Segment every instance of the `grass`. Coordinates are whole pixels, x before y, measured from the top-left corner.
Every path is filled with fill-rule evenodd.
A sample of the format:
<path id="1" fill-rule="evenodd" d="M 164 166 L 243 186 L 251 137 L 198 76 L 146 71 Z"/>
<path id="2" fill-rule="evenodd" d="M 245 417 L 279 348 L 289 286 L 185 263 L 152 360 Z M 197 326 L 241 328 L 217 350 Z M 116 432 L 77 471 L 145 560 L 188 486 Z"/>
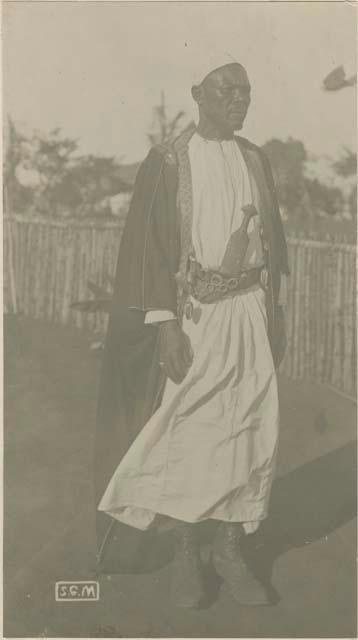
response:
<path id="1" fill-rule="evenodd" d="M 40 636 L 55 637 L 269 637 L 353 637 L 355 633 L 355 442 L 355 405 L 311 382 L 299 383 L 280 380 L 282 419 L 278 474 L 273 490 L 271 514 L 265 526 L 265 545 L 256 558 L 260 570 L 271 573 L 281 598 L 277 606 L 258 611 L 238 607 L 222 594 L 207 609 L 194 613 L 176 611 L 167 600 L 168 567 L 148 575 L 100 576 L 101 600 L 97 603 L 55 603 L 54 586 L 56 580 L 93 578 L 95 567 L 91 464 L 100 355 L 89 351 L 90 337 L 74 329 L 52 325 L 18 316 L 6 316 L 5 321 L 5 416 L 4 635 L 8 637 Z"/>

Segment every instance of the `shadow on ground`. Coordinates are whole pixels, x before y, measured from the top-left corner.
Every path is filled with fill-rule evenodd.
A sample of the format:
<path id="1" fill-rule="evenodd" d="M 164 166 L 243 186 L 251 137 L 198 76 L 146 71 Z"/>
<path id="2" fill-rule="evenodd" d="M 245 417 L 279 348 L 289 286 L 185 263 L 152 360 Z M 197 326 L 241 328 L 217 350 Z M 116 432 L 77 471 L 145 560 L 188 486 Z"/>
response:
<path id="1" fill-rule="evenodd" d="M 357 467 L 357 451 L 356 440 L 346 445 L 298 468 L 275 481 L 272 492 L 270 516 L 263 524 L 258 533 L 249 536 L 246 551 L 247 559 L 256 575 L 265 583 L 271 594 L 271 598 L 274 603 L 280 596 L 275 591 L 271 583 L 272 568 L 277 558 L 291 549 L 312 543 L 325 537 L 355 517 L 357 513 L 356 471 Z M 123 541 L 126 549 L 126 558 L 121 558 L 120 545 L 114 544 L 107 556 L 105 569 L 107 573 L 123 572 L 140 573 L 151 572 L 161 569 L 172 560 L 172 542 L 170 534 L 157 535 L 150 533 L 133 532 L 129 527 L 118 525 L 117 530 L 118 541 Z M 200 525 L 200 535 L 204 545 L 211 543 L 217 526 L 215 522 L 205 522 Z M 207 572 L 208 589 L 211 596 L 207 605 L 211 605 L 218 592 L 219 582 L 209 566 Z"/>
<path id="2" fill-rule="evenodd" d="M 253 569 L 270 588 L 272 599 L 279 606 L 258 612 L 238 607 L 227 598 L 219 597 L 220 583 L 208 563 L 206 569 L 209 597 L 204 611 L 183 614 L 171 608 L 167 595 L 167 572 L 172 553 L 171 534 L 142 536 L 132 529 L 123 527 L 120 534 L 127 537 L 125 558 L 121 557 L 120 548 L 114 546 L 107 557 L 107 574 L 99 575 L 102 597 L 99 603 L 57 604 L 53 596 L 56 580 L 93 579 L 97 573 L 91 461 L 92 457 L 98 360 L 89 350 L 87 338 L 78 332 L 22 318 L 8 318 L 5 327 L 5 452 L 4 591 L 4 635 L 8 637 L 156 637 L 353 637 L 355 630 L 355 532 L 352 520 L 356 514 L 356 453 L 354 413 L 351 405 L 312 385 L 305 389 L 297 383 L 283 383 L 283 429 L 281 435 L 281 474 L 274 483 L 269 517 L 257 533 L 249 537 L 246 552 Z M 216 522 L 200 524 L 204 560 L 208 559 Z M 315 411 L 326 410 L 329 418 L 325 432 L 314 430 Z M 131 570 L 131 574 L 116 574 L 120 564 Z M 315 544 L 328 538 L 328 544 Z M 272 584 L 278 583 L 276 593 Z"/>
<path id="3" fill-rule="evenodd" d="M 252 544 L 249 553 L 255 571 L 267 585 L 271 585 L 272 568 L 275 561 L 279 556 L 293 548 L 312 543 L 327 536 L 356 516 L 357 508 L 356 474 L 357 462 L 357 453 L 356 440 L 342 447 L 300 467 L 280 478 L 275 482 L 272 495 L 270 515 L 257 536 L 256 544 Z"/>

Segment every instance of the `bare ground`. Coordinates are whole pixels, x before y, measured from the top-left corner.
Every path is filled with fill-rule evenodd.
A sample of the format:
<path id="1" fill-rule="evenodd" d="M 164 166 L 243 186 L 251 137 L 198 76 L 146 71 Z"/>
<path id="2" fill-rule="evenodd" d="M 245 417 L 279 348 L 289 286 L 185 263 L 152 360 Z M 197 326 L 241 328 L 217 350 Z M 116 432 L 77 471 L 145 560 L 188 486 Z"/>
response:
<path id="1" fill-rule="evenodd" d="M 269 578 L 276 595 L 276 605 L 259 609 L 237 606 L 221 588 L 208 565 L 207 576 L 211 597 L 206 607 L 195 612 L 176 610 L 167 597 L 170 564 L 147 574 L 99 576 L 101 600 L 95 603 L 55 603 L 55 581 L 94 578 L 96 570 L 93 516 L 91 505 L 91 463 L 99 357 L 88 349 L 89 340 L 78 331 L 9 315 L 5 320 L 5 476 L 4 585 L 4 637 L 19 637 L 356 637 L 356 432 L 355 405 L 321 386 L 311 383 L 280 381 L 282 422 L 278 477 L 273 488 L 270 518 L 252 543 L 252 560 L 263 577 Z M 209 548 L 207 544 L 203 549 L 204 558 L 208 557 Z"/>

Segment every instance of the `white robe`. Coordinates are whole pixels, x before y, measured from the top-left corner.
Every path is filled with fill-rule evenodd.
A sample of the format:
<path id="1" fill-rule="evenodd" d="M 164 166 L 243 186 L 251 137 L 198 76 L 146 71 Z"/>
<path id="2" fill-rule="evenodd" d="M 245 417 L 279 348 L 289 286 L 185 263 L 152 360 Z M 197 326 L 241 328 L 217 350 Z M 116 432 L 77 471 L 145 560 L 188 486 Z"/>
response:
<path id="1" fill-rule="evenodd" d="M 98 508 L 124 523 L 143 529 L 156 524 L 165 516 L 189 522 L 196 522 L 209 518 L 232 522 L 243 522 L 247 532 L 252 532 L 266 515 L 275 466 L 279 425 L 279 411 L 276 374 L 267 334 L 265 293 L 258 284 L 236 296 L 210 305 L 193 301 L 196 312 L 191 320 L 184 318 L 183 329 L 190 339 L 194 354 L 193 364 L 184 380 L 178 385 L 168 379 L 161 405 L 142 430 L 122 460 L 111 479 Z M 240 225 L 242 218 L 241 206 L 252 202 L 248 172 L 238 145 L 233 141 L 208 141 L 195 134 L 189 144 L 193 189 L 193 223 L 192 236 L 196 259 L 205 267 L 216 268 L 220 266 L 230 236 Z M 248 229 L 250 242 L 245 261 L 246 266 L 257 266 L 263 262 L 259 231 L 260 219 L 252 218 Z M 151 311 L 151 318 L 147 313 L 147 323 L 163 317 Z"/>

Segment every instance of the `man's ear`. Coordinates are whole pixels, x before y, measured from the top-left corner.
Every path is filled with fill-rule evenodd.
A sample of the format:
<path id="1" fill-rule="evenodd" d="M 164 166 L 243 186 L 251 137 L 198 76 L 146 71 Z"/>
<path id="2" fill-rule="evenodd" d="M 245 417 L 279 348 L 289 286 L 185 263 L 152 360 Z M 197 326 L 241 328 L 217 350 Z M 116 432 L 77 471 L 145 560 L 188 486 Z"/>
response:
<path id="1" fill-rule="evenodd" d="M 194 85 L 191 90 L 191 93 L 193 98 L 195 102 L 199 105 L 202 103 L 203 99 L 203 89 L 202 85 Z"/>

